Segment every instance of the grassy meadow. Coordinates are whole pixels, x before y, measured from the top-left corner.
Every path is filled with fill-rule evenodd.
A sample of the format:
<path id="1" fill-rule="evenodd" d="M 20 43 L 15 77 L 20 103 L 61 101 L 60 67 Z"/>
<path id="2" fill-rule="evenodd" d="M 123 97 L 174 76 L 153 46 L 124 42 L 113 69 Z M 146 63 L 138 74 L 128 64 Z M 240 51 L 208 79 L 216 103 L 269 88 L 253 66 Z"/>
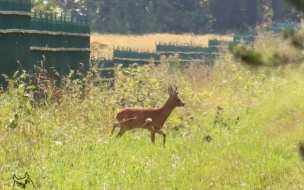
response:
<path id="1" fill-rule="evenodd" d="M 109 87 L 107 83 L 101 83 L 92 70 L 85 78 L 74 80 L 65 77 L 62 89 L 55 88 L 51 79 L 41 84 L 45 91 L 39 98 L 26 95 L 32 93 L 32 87 L 26 86 L 22 82 L 26 76 L 21 74 L 19 78 L 12 79 L 10 83 L 11 88 L 0 95 L 0 189 L 12 189 L 14 182 L 12 176 L 23 177 L 27 171 L 36 189 L 188 189 L 304 189 L 304 164 L 299 155 L 299 143 L 304 141 L 304 119 L 303 115 L 304 103 L 304 65 L 300 64 L 278 67 L 250 68 L 239 63 L 228 55 L 215 61 L 214 67 L 193 63 L 182 69 L 180 63 L 163 61 L 159 66 L 151 64 L 141 67 L 135 65 L 125 70 L 117 70 L 115 87 Z M 175 109 L 165 124 L 163 131 L 167 134 L 166 148 L 162 147 L 162 136 L 157 134 L 155 146 L 150 143 L 150 132 L 143 130 L 127 132 L 121 138 L 109 137 L 115 117 L 115 113 L 123 107 L 131 106 L 146 107 L 161 107 L 168 98 L 167 83 L 177 85 L 181 99 L 186 103 L 185 107 Z M 177 41 L 181 44 L 194 39 L 198 43 L 205 43 L 207 37 L 167 35 L 126 36 L 108 35 L 93 35 L 91 39 L 107 45 L 110 50 L 114 46 L 132 46 L 138 48 L 153 48 L 155 41 L 164 40 Z M 295 51 L 287 48 L 279 39 L 260 35 L 256 43 L 267 61 L 268 54 L 274 51 L 280 51 L 293 55 Z M 32 184 L 27 182 L 26 189 L 33 189 Z M 119 132 L 116 128 L 115 135 Z"/>

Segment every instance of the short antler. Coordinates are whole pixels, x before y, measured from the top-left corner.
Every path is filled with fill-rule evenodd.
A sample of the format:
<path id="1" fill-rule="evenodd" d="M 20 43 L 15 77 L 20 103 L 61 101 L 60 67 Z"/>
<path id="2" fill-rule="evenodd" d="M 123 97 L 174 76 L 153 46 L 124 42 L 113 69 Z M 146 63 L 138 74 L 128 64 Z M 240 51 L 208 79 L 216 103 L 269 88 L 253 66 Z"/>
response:
<path id="1" fill-rule="evenodd" d="M 171 85 L 168 83 L 168 87 L 169 85 L 168 90 L 169 94 L 172 94 L 173 93 L 173 89 Z"/>
<path id="2" fill-rule="evenodd" d="M 178 89 L 174 84 L 175 89 L 174 91 L 172 87 L 168 82 L 168 87 L 169 85 L 168 90 L 169 94 L 173 94 L 177 93 L 177 89 Z"/>
<path id="3" fill-rule="evenodd" d="M 177 93 L 177 89 L 178 89 L 174 84 L 175 89 L 174 93 Z"/>

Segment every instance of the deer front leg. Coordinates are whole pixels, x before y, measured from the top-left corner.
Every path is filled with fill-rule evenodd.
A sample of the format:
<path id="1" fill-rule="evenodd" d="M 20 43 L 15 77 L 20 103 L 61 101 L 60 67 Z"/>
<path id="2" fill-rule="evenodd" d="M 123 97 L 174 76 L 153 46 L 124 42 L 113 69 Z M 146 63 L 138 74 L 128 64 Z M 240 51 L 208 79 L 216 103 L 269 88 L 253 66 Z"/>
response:
<path id="1" fill-rule="evenodd" d="M 151 141 L 154 145 L 155 141 L 155 133 L 152 129 L 151 131 Z"/>
<path id="2" fill-rule="evenodd" d="M 117 137 L 120 137 L 124 134 L 126 130 L 121 126 L 120 129 L 119 133 L 115 136 Z"/>
<path id="3" fill-rule="evenodd" d="M 163 144 L 165 147 L 166 139 L 166 135 L 163 131 L 159 130 L 154 132 L 162 135 L 163 135 Z"/>
<path id="4" fill-rule="evenodd" d="M 113 127 L 110 135 L 111 137 L 113 133 L 115 129 L 115 128 L 120 126 L 119 123 L 113 123 Z"/>

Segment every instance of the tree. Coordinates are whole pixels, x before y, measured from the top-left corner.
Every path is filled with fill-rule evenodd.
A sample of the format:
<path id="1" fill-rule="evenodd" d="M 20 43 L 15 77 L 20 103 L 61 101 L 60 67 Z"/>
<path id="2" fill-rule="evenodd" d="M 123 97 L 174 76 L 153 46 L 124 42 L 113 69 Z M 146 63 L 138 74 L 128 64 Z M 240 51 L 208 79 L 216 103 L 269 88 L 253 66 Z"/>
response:
<path id="1" fill-rule="evenodd" d="M 271 60 L 273 60 L 273 63 L 265 63 L 262 58 L 262 54 L 253 48 L 248 47 L 243 45 L 238 47 L 234 46 L 235 45 L 230 45 L 229 49 L 233 54 L 235 58 L 241 60 L 243 63 L 254 66 L 277 66 L 295 63 L 301 63 L 304 61 L 304 57 L 299 53 L 299 57 L 296 58 L 288 56 L 283 53 L 279 53 L 277 52 L 272 54 L 271 56 Z M 298 32 L 294 29 L 289 29 L 284 31 L 283 32 L 283 36 L 285 40 L 289 41 L 289 44 L 293 47 L 303 52 L 304 48 L 304 34 L 302 34 Z M 297 11 L 304 12 L 304 1 L 302 0 L 285 0 L 295 7 Z"/>
<path id="2" fill-rule="evenodd" d="M 246 22 L 248 26 L 255 26 L 257 24 L 258 20 L 258 0 L 249 0 L 249 1 L 247 0 L 247 3 L 246 8 L 247 12 L 246 17 L 247 15 L 246 21 L 248 22 Z"/>
<path id="3" fill-rule="evenodd" d="M 157 0 L 153 2 L 153 6 L 156 14 L 152 17 L 156 18 L 156 22 L 160 24 L 157 26 L 161 28 L 161 32 L 171 33 L 175 33 L 196 32 L 196 24 L 199 18 L 198 17 L 200 11 L 202 7 L 200 5 L 198 0 Z M 204 20 L 204 16 L 200 18 Z"/>
<path id="4" fill-rule="evenodd" d="M 187 33 L 191 32 L 196 34 L 209 33 L 222 33 L 231 30 L 246 31 L 249 26 L 254 26 L 258 23 L 267 22 L 271 23 L 271 20 L 280 21 L 298 21 L 300 17 L 292 8 L 281 0 L 32 0 L 33 10 L 51 11 L 61 13 L 62 11 L 70 13 L 74 17 L 81 16 L 85 16 L 90 19 L 92 31 L 103 33 L 141 34 L 148 33 Z"/>
<path id="5" fill-rule="evenodd" d="M 65 0 L 51 0 L 47 1 L 41 0 L 33 0 L 32 3 L 32 10 L 35 11 L 50 11 L 60 13 L 63 11 L 64 1 Z"/>
<path id="6" fill-rule="evenodd" d="M 272 0 L 272 6 L 274 14 L 273 19 L 274 22 L 281 22 L 285 19 L 282 18 L 284 18 L 283 11 L 284 0 Z"/>
<path id="7" fill-rule="evenodd" d="M 86 0 L 84 4 L 85 8 L 86 6 L 87 14 L 85 14 L 89 17 L 91 24 L 91 28 L 94 32 L 95 31 L 106 33 L 109 33 L 110 23 L 110 13 L 113 6 L 115 5 L 116 1 L 114 0 L 104 0 L 100 1 L 92 0 Z"/>

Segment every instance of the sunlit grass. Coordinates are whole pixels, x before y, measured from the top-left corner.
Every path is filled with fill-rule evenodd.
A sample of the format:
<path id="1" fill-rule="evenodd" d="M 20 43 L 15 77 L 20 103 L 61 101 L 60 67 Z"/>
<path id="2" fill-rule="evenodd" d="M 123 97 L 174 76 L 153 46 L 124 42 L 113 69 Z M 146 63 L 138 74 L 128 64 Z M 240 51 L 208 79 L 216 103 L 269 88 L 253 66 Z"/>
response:
<path id="1" fill-rule="evenodd" d="M 304 171 L 302 161 L 298 154 L 298 143 L 304 140 L 303 135 L 304 83 L 302 66 L 285 66 L 281 68 L 252 69 L 244 67 L 236 61 L 226 61 L 218 60 L 213 68 L 193 64 L 182 72 L 165 62 L 157 66 L 134 67 L 117 74 L 115 88 L 110 89 L 104 84 L 95 85 L 87 80 L 84 98 L 80 98 L 80 91 L 75 84 L 69 84 L 73 92 L 66 90 L 59 102 L 47 106 L 37 107 L 30 110 L 25 106 L 26 100 L 21 99 L 16 89 L 12 89 L 1 95 L 0 102 L 0 188 L 11 189 L 14 181 L 11 176 L 15 173 L 22 178 L 27 171 L 37 189 L 303 189 Z M 115 114 L 123 106 L 160 106 L 167 100 L 166 83 L 177 85 L 182 99 L 187 105 L 183 108 L 176 108 L 165 124 L 164 130 L 167 134 L 166 148 L 162 147 L 162 136 L 156 134 L 156 145 L 151 145 L 149 132 L 141 129 L 133 132 L 128 132 L 120 138 L 109 137 Z M 17 127 L 13 129 L 6 127 L 17 112 L 19 117 Z M 222 108 L 215 123 L 218 107 Z M 207 135 L 213 138 L 209 143 L 206 139 Z M 119 133 L 117 128 L 115 134 Z M 27 184 L 29 190 L 31 185 Z"/>

